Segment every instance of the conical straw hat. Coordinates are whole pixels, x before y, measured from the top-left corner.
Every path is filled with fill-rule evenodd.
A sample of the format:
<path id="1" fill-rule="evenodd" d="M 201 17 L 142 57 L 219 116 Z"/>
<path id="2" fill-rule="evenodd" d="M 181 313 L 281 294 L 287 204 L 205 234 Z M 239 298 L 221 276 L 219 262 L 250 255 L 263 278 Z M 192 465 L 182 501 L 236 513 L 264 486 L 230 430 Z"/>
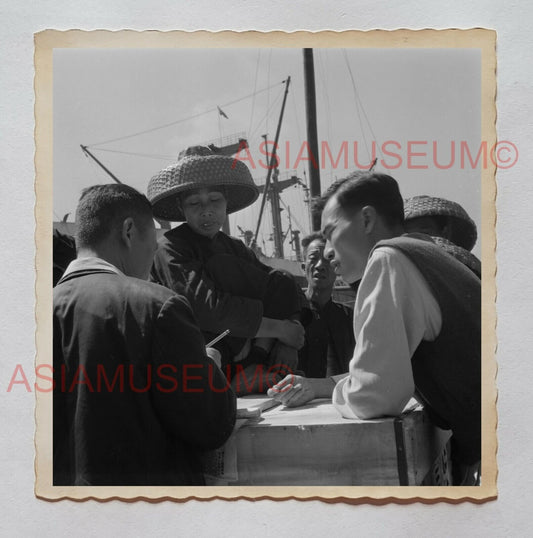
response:
<path id="1" fill-rule="evenodd" d="M 245 163 L 233 157 L 214 153 L 210 148 L 202 146 L 194 146 L 180 153 L 180 157 L 177 163 L 162 170 L 150 179 L 146 195 L 152 204 L 155 217 L 170 221 L 184 221 L 185 218 L 177 199 L 186 192 L 205 187 L 221 188 L 225 194 L 228 214 L 238 211 L 252 204 L 257 199 L 259 192 Z"/>
<path id="2" fill-rule="evenodd" d="M 443 216 L 448 218 L 450 233 L 448 239 L 457 245 L 470 251 L 476 243 L 477 237 L 477 228 L 474 222 L 463 208 L 457 203 L 442 198 L 432 197 L 426 195 L 422 195 L 405 200 L 404 207 L 405 221 L 420 217 Z"/>

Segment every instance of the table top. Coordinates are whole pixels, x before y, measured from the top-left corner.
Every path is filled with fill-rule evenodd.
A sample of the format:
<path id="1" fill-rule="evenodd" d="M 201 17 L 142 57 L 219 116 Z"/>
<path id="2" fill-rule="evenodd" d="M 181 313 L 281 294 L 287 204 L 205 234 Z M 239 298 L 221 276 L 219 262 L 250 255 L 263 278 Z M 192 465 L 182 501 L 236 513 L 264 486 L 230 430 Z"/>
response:
<path id="1" fill-rule="evenodd" d="M 249 420 L 246 425 L 249 427 L 304 426 L 317 425 L 338 425 L 361 424 L 389 423 L 393 421 L 394 417 L 386 417 L 368 420 L 352 419 L 344 418 L 331 402 L 331 399 L 316 399 L 303 406 L 291 408 L 280 405 L 273 408 L 262 411 L 260 418 Z M 247 406 L 245 407 L 261 406 L 265 400 L 272 401 L 269 397 L 257 395 L 252 398 L 248 397 L 240 398 L 239 407 Z M 406 411 L 418 407 L 417 401 L 413 400 L 406 406 Z"/>
<path id="2" fill-rule="evenodd" d="M 400 417 L 387 417 L 370 420 L 344 419 L 329 399 L 317 399 L 302 407 L 290 408 L 281 405 L 271 408 L 272 400 L 264 395 L 249 395 L 238 399 L 238 408 L 253 414 L 254 409 L 262 413 L 255 418 L 238 419 L 234 433 L 223 447 L 211 456 L 206 472 L 211 484 L 226 485 L 316 486 L 421 484 L 447 441 L 437 438 L 434 427 L 426 420 L 423 410 L 414 400 L 408 404 Z"/>

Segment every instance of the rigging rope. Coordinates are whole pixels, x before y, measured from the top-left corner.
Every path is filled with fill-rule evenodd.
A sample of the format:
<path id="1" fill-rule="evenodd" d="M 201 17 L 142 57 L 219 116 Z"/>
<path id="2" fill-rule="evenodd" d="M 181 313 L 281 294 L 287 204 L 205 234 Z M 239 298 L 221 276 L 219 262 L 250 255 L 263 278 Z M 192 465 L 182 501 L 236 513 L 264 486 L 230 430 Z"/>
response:
<path id="1" fill-rule="evenodd" d="M 162 125 L 141 131 L 132 134 L 119 137 L 88 145 L 85 147 L 93 147 L 131 138 L 152 132 L 176 125 L 218 110 L 217 106 L 216 106 L 205 111 Z M 259 94 L 269 90 L 274 87 L 284 83 L 284 82 L 274 84 L 271 86 L 258 91 L 253 94 L 250 94 L 230 102 L 224 103 L 219 106 L 223 107 L 227 107 L 249 98 L 253 95 Z"/>
<path id="2" fill-rule="evenodd" d="M 175 161 L 177 156 L 164 155 L 154 154 L 149 154 L 117 150 L 102 148 L 94 148 L 94 152 L 95 151 L 124 154 L 128 155 L 144 157 L 151 158 L 159 160 L 164 160 Z"/>
<path id="3" fill-rule="evenodd" d="M 251 132 L 253 119 L 255 108 L 255 95 L 257 84 L 258 75 L 261 49 L 258 49 L 258 53 L 256 63 L 256 69 L 254 83 L 254 90 L 252 100 L 252 107 L 248 132 L 249 133 Z"/>
<path id="4" fill-rule="evenodd" d="M 271 69 L 271 65 L 272 49 L 269 49 L 268 64 L 268 69 L 267 80 L 269 83 L 270 79 Z M 269 107 L 270 97 L 270 91 L 268 91 L 267 94 L 267 108 L 271 108 Z M 267 115 L 266 126 L 266 131 L 268 134 L 268 117 Z"/>
<path id="5" fill-rule="evenodd" d="M 275 107 L 282 97 L 284 90 L 281 90 L 279 94 L 267 110 L 264 115 L 258 123 L 256 127 L 253 132 L 249 135 L 249 142 L 252 142 L 251 141 L 261 126 L 262 122 L 269 116 L 271 111 Z"/>
<path id="6" fill-rule="evenodd" d="M 302 140 L 300 124 L 299 122 L 296 103 L 295 96 L 295 92 L 291 92 L 291 98 L 293 106 L 295 120 L 297 133 L 299 141 L 300 140 Z"/>
<path id="7" fill-rule="evenodd" d="M 342 49 L 344 58 L 349 72 L 355 96 L 356 102 L 356 107 L 359 115 L 359 106 L 366 120 L 367 125 L 372 135 L 373 139 L 383 160 L 384 158 L 378 143 L 377 145 L 377 140 L 367 116 L 358 92 L 356 86 L 353 74 L 347 56 L 346 49 Z M 371 158 L 370 153 L 366 139 L 362 128 L 362 135 L 364 143 L 368 154 L 370 160 Z M 360 123 L 362 127 L 361 117 L 359 116 Z"/>

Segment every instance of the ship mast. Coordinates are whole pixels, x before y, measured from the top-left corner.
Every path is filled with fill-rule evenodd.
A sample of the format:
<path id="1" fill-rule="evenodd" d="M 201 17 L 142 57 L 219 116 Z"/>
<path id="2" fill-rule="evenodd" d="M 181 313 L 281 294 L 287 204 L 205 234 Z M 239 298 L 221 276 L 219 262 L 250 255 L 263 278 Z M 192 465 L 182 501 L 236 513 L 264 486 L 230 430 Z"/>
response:
<path id="1" fill-rule="evenodd" d="M 320 180 L 320 167 L 318 146 L 316 100 L 315 79 L 313 53 L 313 49 L 303 49 L 305 92 L 307 138 L 309 154 L 309 167 L 310 189 L 307 196 L 312 231 L 320 231 L 320 216 L 311 214 L 310 202 L 312 198 L 319 197 L 321 193 Z M 256 230 L 252 244 L 256 245 L 265 203 L 267 198 L 270 200 L 272 212 L 274 251 L 274 257 L 283 258 L 284 254 L 283 244 L 284 240 L 281 222 L 281 212 L 279 196 L 282 190 L 290 185 L 298 183 L 302 185 L 301 181 L 294 176 L 284 181 L 279 181 L 279 170 L 276 165 L 276 151 L 290 80 L 289 76 L 286 81 L 286 87 L 277 128 L 273 151 L 271 155 L 270 164 L 265 185 L 263 187 L 263 196 Z M 263 135 L 266 144 L 266 135 Z"/>
<path id="2" fill-rule="evenodd" d="M 278 258 L 284 258 L 283 239 L 283 234 L 281 218 L 281 212 L 279 194 L 284 187 L 280 187 L 278 180 L 279 178 L 279 168 L 275 168 L 272 174 L 272 181 L 268 190 L 268 195 L 271 207 L 273 228 L 274 250 L 274 256 Z M 265 141 L 265 150 L 268 155 L 268 147 L 267 134 L 262 135 Z"/>
<path id="3" fill-rule="evenodd" d="M 273 170 L 277 168 L 276 150 L 278 146 L 279 137 L 287 98 L 291 78 L 289 75 L 285 81 L 286 86 L 276 132 L 273 149 L 271 155 L 266 181 L 264 187 L 263 198 L 262 198 L 260 211 L 255 232 L 252 246 L 256 247 L 260 227 L 267 196 L 269 192 L 270 182 Z M 282 257 L 283 253 L 283 244 L 281 228 L 281 223 L 279 222 L 278 229 L 274 230 L 275 243 L 276 247 L 275 256 Z M 274 179 L 274 191 L 272 199 L 276 198 L 279 203 L 279 198 L 277 198 L 277 175 Z"/>
<path id="4" fill-rule="evenodd" d="M 317 197 L 321 195 L 320 180 L 320 171 L 318 147 L 317 125 L 316 100 L 315 79 L 313 53 L 313 49 L 308 48 L 303 49 L 305 90 L 306 116 L 308 145 L 310 154 L 309 164 L 310 194 L 311 198 Z M 312 215 L 311 219 L 313 232 L 320 230 L 320 215 Z"/>
<path id="5" fill-rule="evenodd" d="M 80 143 L 80 146 L 82 150 L 85 155 L 91 158 L 118 184 L 122 184 L 122 182 L 107 168 L 88 150 L 87 146 L 81 145 Z"/>

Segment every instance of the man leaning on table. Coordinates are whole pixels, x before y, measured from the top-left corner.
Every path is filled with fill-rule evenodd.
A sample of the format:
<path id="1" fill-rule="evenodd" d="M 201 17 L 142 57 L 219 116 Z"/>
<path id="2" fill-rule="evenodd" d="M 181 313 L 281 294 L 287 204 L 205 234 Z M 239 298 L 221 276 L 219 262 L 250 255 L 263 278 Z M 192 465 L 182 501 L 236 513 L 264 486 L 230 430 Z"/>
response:
<path id="1" fill-rule="evenodd" d="M 331 186 L 321 200 L 322 214 L 322 232 L 327 240 L 325 255 L 345 281 L 352 282 L 362 279 L 354 307 L 354 330 L 356 345 L 348 375 L 317 379 L 288 376 L 270 390 L 269 394 L 287 406 L 300 406 L 315 398 L 332 397 L 333 403 L 344 417 L 364 419 L 399 415 L 413 395 L 422 403 L 436 425 L 452 431 L 452 458 L 455 484 L 472 485 L 478 483 L 481 454 L 481 316 L 480 281 L 469 269 L 430 241 L 404 234 L 403 223 L 404 215 L 403 202 L 397 182 L 390 176 L 372 172 L 356 172 Z"/>

